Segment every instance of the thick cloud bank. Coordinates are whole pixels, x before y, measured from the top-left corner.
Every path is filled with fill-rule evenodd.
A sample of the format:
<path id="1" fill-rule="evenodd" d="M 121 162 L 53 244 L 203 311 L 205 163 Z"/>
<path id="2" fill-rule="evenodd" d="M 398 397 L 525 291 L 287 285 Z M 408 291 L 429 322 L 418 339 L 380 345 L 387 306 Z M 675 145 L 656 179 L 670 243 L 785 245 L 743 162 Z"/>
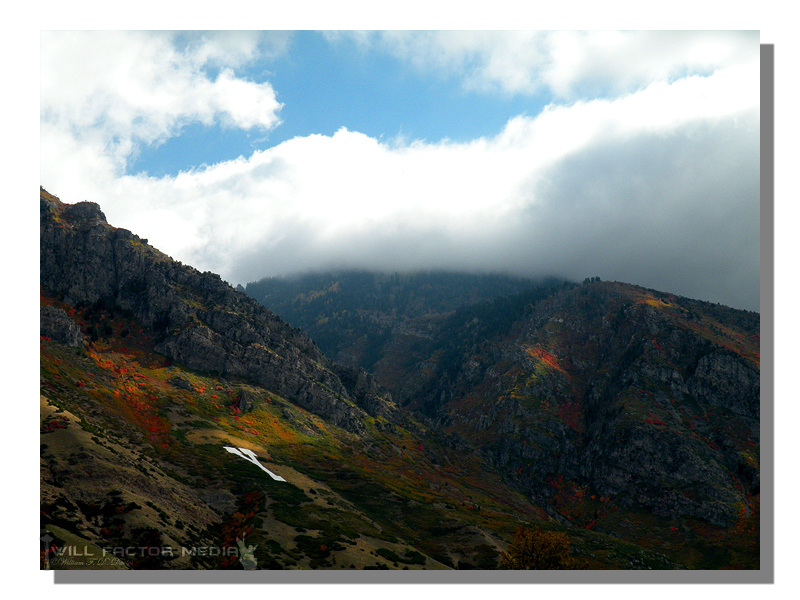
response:
<path id="1" fill-rule="evenodd" d="M 164 34 L 55 34 L 42 36 L 42 184 L 68 202 L 90 199 L 100 203 L 112 224 L 130 228 L 176 259 L 217 272 L 233 284 L 305 270 L 349 267 L 387 270 L 445 268 L 619 280 L 753 310 L 759 309 L 759 98 L 758 37 L 720 34 L 671 37 L 666 34 L 554 34 L 524 37 L 519 34 L 350 34 L 369 51 L 386 52 L 420 68 L 437 48 L 441 58 L 430 66 L 462 78 L 465 86 L 516 94 L 547 87 L 557 99 L 537 115 L 513 115 L 498 134 L 464 143 L 378 140 L 355 131 L 295 138 L 245 157 L 161 178 L 124 173 L 139 146 L 169 139 L 184 123 L 199 122 L 266 131 L 280 125 L 281 106 L 271 85 L 238 78 L 230 67 L 266 54 L 292 51 L 286 36 L 201 36 L 187 40 Z M 88 61 L 79 73 L 71 67 L 76 59 Z M 344 43 L 340 33 L 330 43 Z"/>

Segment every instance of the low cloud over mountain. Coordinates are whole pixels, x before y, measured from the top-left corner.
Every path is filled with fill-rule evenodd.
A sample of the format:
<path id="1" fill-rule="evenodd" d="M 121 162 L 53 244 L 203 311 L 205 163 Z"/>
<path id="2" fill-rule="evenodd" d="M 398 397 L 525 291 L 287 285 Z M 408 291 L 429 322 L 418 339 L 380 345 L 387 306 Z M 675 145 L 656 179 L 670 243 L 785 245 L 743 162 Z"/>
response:
<path id="1" fill-rule="evenodd" d="M 126 171 L 140 150 L 179 136 L 191 122 L 267 135 L 280 129 L 286 112 L 303 108 L 281 102 L 281 84 L 303 73 L 268 72 L 276 56 L 291 57 L 295 48 L 289 35 L 186 37 L 119 33 L 104 35 L 104 59 L 42 88 L 42 185 L 59 190 L 65 201 L 99 200 L 112 221 L 141 233 L 173 257 L 219 273 L 233 283 L 245 283 L 269 275 L 342 267 L 386 270 L 443 269 L 499 271 L 528 276 L 553 274 L 580 280 L 587 275 L 632 282 L 750 310 L 759 310 L 759 94 L 758 37 L 746 34 L 590 34 L 328 35 L 322 47 L 340 57 L 348 44 L 406 66 L 396 85 L 411 88 L 427 75 L 437 81 L 456 81 L 462 94 L 473 94 L 476 102 L 509 95 L 531 99 L 531 113 L 509 114 L 502 131 L 468 140 L 405 138 L 401 126 L 382 137 L 343 125 L 334 133 L 301 135 L 241 156 L 158 177 Z M 94 34 L 49 34 L 43 37 L 43 80 L 51 78 L 61 63 L 95 45 Z M 366 96 L 354 95 L 366 112 L 388 110 Z M 250 76 L 244 65 L 258 65 L 264 81 Z M 422 59 L 438 52 L 442 59 L 429 63 Z M 564 48 L 572 48 L 573 62 L 566 61 Z"/>

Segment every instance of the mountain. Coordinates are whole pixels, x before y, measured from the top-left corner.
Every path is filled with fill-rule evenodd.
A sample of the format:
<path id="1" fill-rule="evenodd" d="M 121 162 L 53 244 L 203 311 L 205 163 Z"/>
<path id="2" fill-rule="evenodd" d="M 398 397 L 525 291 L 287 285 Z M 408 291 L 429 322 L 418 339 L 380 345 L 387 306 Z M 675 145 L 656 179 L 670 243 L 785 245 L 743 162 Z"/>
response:
<path id="1" fill-rule="evenodd" d="M 688 517 L 723 530 L 755 513 L 760 492 L 759 455 L 760 391 L 760 315 L 625 284 L 590 278 L 581 285 L 553 282 L 483 302 L 466 302 L 438 318 L 416 341 L 413 354 L 398 357 L 387 351 L 373 372 L 409 410 L 418 410 L 432 420 L 438 432 L 481 451 L 509 485 L 533 499 L 552 519 L 617 532 L 636 516 L 644 521 L 654 515 L 669 520 Z M 388 327 L 387 340 L 407 335 L 415 316 L 399 310 L 392 323 L 375 319 L 365 336 L 375 335 L 378 327 Z M 602 503 L 583 501 L 587 492 L 592 500 L 611 498 L 627 515 L 624 521 L 612 524 Z M 337 303 L 342 314 L 363 310 L 364 300 L 353 304 Z M 314 324 L 324 337 L 334 315 Z M 675 537 L 675 532 L 664 523 L 663 537 Z M 328 288 L 327 295 L 338 294 L 338 281 Z M 314 292 L 298 289 L 298 299 Z M 296 308 L 289 318 L 305 316 Z"/>
<path id="2" fill-rule="evenodd" d="M 127 230 L 109 226 L 97 204 L 86 202 L 68 206 L 42 195 L 42 213 L 40 275 L 40 286 L 67 304 L 79 308 L 90 306 L 96 310 L 105 308 L 134 319 L 154 333 L 154 350 L 191 368 L 211 372 L 227 377 L 245 376 L 278 393 L 287 395 L 294 402 L 353 432 L 363 432 L 364 411 L 390 416 L 395 410 L 390 400 L 375 396 L 369 383 L 346 390 L 334 371 L 349 374 L 348 380 L 358 381 L 358 375 L 331 363 L 310 340 L 245 295 L 232 289 L 215 274 L 203 273 L 173 261 Z"/>
<path id="3" fill-rule="evenodd" d="M 357 271 L 331 273 L 312 273 L 290 277 L 273 277 L 246 284 L 245 292 L 315 340 L 325 354 L 341 364 L 363 368 L 377 376 L 384 384 L 396 388 L 406 381 L 404 375 L 405 368 L 419 358 L 418 351 L 435 336 L 440 326 L 457 308 L 521 292 L 540 282 L 495 274 L 469 274 L 438 271 L 388 274 Z M 544 285 L 555 285 L 558 280 L 548 280 Z"/>
<path id="4" fill-rule="evenodd" d="M 527 304 L 509 326 L 498 328 L 490 319 L 499 312 L 493 305 L 466 308 L 456 314 L 429 347 L 427 383 L 411 404 L 436 420 L 438 428 L 480 447 L 493 464 L 516 473 L 513 486 L 539 501 L 553 518 L 562 518 L 556 506 L 561 490 L 554 483 L 556 476 L 575 490 L 593 490 L 598 497 L 611 497 L 628 512 L 650 513 L 669 519 L 689 516 L 722 528 L 733 526 L 742 511 L 748 516 L 752 498 L 761 494 L 758 461 L 760 409 L 759 315 L 619 283 L 598 281 L 539 294 L 543 299 Z M 574 516 L 584 526 L 596 522 L 597 510 Z"/>
<path id="5" fill-rule="evenodd" d="M 237 539 L 256 546 L 255 562 L 266 568 L 446 568 L 468 563 L 492 567 L 521 516 L 534 514 L 524 497 L 504 487 L 485 462 L 442 446 L 426 426 L 398 410 L 388 393 L 363 371 L 330 362 L 313 342 L 242 292 L 236 292 L 212 273 L 200 273 L 165 256 L 128 231 L 110 226 L 96 203 L 68 205 L 40 189 L 41 374 L 41 486 L 43 538 L 57 544 L 54 553 L 44 546 L 42 555 L 58 568 L 107 566 L 69 555 L 73 547 L 108 550 L 117 568 L 240 568 Z M 275 480 L 226 448 L 248 450 L 286 481 Z"/>
<path id="6" fill-rule="evenodd" d="M 109 225 L 98 205 L 88 202 L 69 205 L 40 189 L 41 483 L 42 561 L 49 568 L 193 569 L 290 568 L 496 568 L 519 526 L 566 534 L 576 566 L 601 569 L 759 568 L 759 396 L 758 315 L 614 282 L 556 283 L 510 282 L 500 289 L 466 276 L 433 274 L 384 276 L 364 274 L 360 288 L 347 273 L 284 292 L 281 311 L 302 295 L 301 308 L 327 296 L 314 322 L 318 333 L 344 332 L 336 358 L 373 335 L 376 360 L 370 365 L 362 348 L 346 366 L 329 358 L 302 331 L 218 277 L 175 262 L 132 233 Z"/>

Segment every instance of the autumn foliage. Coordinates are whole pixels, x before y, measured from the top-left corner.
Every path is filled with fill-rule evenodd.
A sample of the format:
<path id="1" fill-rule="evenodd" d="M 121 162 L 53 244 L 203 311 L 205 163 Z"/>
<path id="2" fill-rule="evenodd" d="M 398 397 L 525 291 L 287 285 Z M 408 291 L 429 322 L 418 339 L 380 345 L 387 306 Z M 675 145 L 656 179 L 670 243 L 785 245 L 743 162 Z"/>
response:
<path id="1" fill-rule="evenodd" d="M 504 569 L 515 569 L 526 570 L 531 569 L 544 570 L 571 569 L 575 568 L 574 561 L 570 555 L 570 539 L 566 534 L 559 532 L 546 532 L 537 527 L 533 530 L 521 526 L 517 528 L 513 542 L 509 545 L 508 552 L 501 553 L 500 567 Z"/>

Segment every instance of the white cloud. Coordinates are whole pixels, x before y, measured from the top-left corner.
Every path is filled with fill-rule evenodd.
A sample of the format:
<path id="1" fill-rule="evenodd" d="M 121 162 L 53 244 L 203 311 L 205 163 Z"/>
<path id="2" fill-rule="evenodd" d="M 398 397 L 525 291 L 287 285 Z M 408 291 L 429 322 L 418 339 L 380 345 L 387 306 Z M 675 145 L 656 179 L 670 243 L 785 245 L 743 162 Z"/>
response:
<path id="1" fill-rule="evenodd" d="M 758 32 L 662 32 L 560 31 L 552 32 L 530 31 L 452 31 L 418 32 L 395 31 L 375 33 L 356 32 L 328 37 L 334 44 L 351 35 L 361 47 L 385 51 L 423 71 L 437 71 L 446 77 L 459 77 L 466 90 L 515 94 L 550 93 L 556 98 L 571 100 L 584 96 L 620 95 L 645 87 L 655 81 L 671 81 L 694 73 L 709 74 L 717 69 L 759 61 Z"/>
<path id="2" fill-rule="evenodd" d="M 543 68 L 542 79 L 557 97 L 570 98 L 577 94 L 603 95 L 614 94 L 644 87 L 655 81 L 667 82 L 692 74 L 710 74 L 715 70 L 745 63 L 758 63 L 758 32 L 657 32 L 553 32 L 546 37 L 550 60 Z"/>
<path id="3" fill-rule="evenodd" d="M 140 144 L 160 143 L 176 134 L 183 125 L 193 122 L 209 125 L 217 121 L 234 127 L 271 129 L 279 123 L 278 111 L 281 107 L 270 84 L 238 80 L 230 69 L 223 68 L 213 80 L 202 68 L 210 61 L 229 61 L 237 64 L 255 55 L 254 37 L 250 34 L 203 37 L 190 41 L 182 52 L 175 47 L 175 34 L 136 32 L 43 32 L 41 38 L 41 123 L 43 134 L 52 145 L 64 134 L 68 134 L 98 155 L 111 159 L 120 174 Z M 69 148 L 50 148 L 62 156 L 69 156 Z"/>
<path id="4" fill-rule="evenodd" d="M 287 52 L 292 39 L 292 32 L 286 31 L 276 31 L 270 32 L 237 30 L 229 31 L 181 32 L 170 35 L 176 44 L 185 46 L 187 54 L 198 68 L 206 64 L 231 67 L 238 67 L 261 57 L 274 58 Z"/>
<path id="5" fill-rule="evenodd" d="M 154 43 L 168 55 L 145 75 L 130 67 L 142 83 L 141 98 L 103 100 L 109 89 L 88 77 L 89 88 L 103 93 L 69 91 L 68 105 L 53 118 L 42 116 L 43 184 L 69 202 L 85 199 L 98 200 L 112 224 L 133 230 L 170 255 L 203 270 L 213 270 L 235 284 L 299 270 L 342 266 L 385 269 L 454 268 L 505 270 L 527 275 L 551 273 L 576 278 L 598 275 L 750 308 L 758 307 L 758 64 L 716 56 L 696 60 L 719 65 L 706 75 L 656 81 L 619 97 L 550 105 L 537 116 L 514 116 L 497 135 L 462 143 L 384 142 L 354 131 L 294 138 L 267 150 L 172 177 L 120 176 L 115 168 L 130 150 L 121 143 L 107 145 L 108 130 L 125 132 L 135 142 L 139 126 L 167 136 L 173 121 L 188 118 L 225 118 L 238 127 L 277 123 L 271 87 L 239 80 L 224 67 L 212 82 L 156 35 Z M 486 48 L 495 33 L 481 38 L 424 34 L 451 49 L 442 62 L 461 60 L 465 47 Z M 115 110 L 109 126 L 96 125 L 79 110 L 87 105 L 96 116 L 105 105 Z M 564 78 L 565 90 L 585 80 L 586 57 L 571 57 L 576 75 Z M 496 52 L 491 72 L 496 75 L 514 64 Z M 621 53 L 614 37 L 592 39 L 592 53 L 603 43 Z M 401 43 L 419 43 L 419 38 L 398 36 Z M 149 121 L 141 126 L 134 116 L 144 113 Z M 137 53 L 124 51 L 117 60 L 129 59 Z M 663 42 L 649 40 L 651 50 Z"/>

